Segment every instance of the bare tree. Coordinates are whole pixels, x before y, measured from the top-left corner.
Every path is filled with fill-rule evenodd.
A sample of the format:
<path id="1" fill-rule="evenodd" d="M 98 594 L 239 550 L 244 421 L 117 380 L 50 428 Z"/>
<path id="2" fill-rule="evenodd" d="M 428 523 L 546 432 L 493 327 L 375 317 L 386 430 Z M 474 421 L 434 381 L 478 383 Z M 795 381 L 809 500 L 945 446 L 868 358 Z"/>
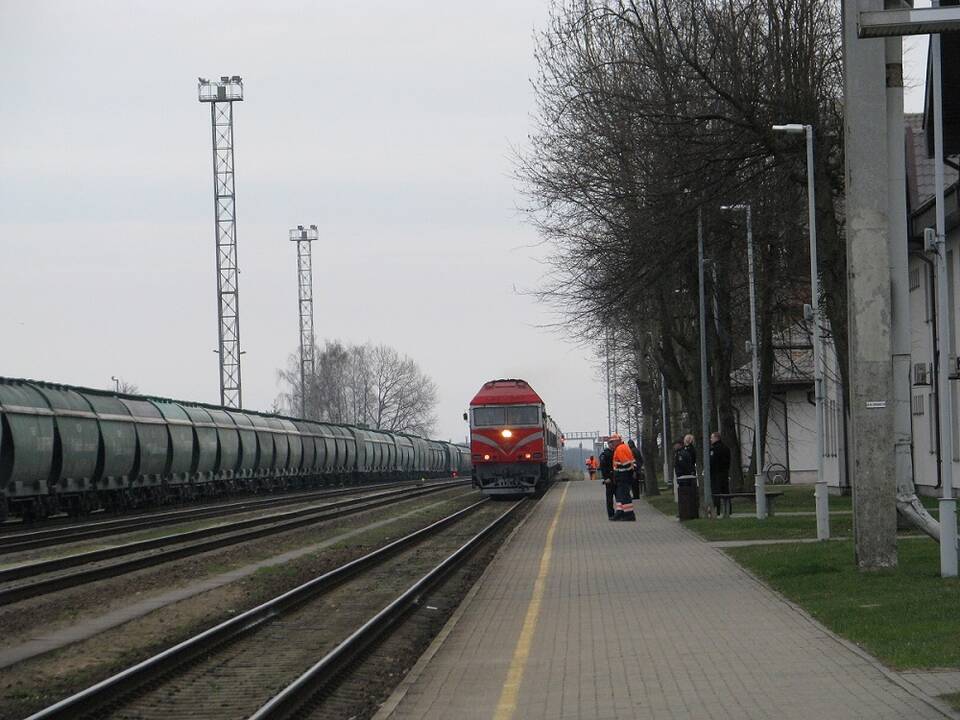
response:
<path id="1" fill-rule="evenodd" d="M 388 346 L 372 344 L 345 346 L 338 341 L 328 341 L 322 351 L 317 349 L 314 376 L 307 379 L 307 418 L 331 422 L 363 425 L 373 428 L 424 435 L 432 434 L 436 421 L 434 411 L 437 401 L 437 389 L 435 383 L 421 371 L 416 362 Z M 287 368 L 278 371 L 278 381 L 283 388 L 276 402 L 291 414 L 300 415 L 301 397 L 299 360 L 296 352 L 289 357 Z"/>

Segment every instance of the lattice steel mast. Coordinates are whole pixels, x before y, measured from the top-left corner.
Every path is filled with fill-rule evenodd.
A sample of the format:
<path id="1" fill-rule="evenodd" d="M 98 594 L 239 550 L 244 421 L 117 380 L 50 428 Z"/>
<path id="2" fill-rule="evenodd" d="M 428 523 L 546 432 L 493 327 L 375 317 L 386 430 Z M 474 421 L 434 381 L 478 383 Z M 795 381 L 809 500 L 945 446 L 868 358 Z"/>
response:
<path id="1" fill-rule="evenodd" d="M 314 325 L 313 321 L 312 242 L 318 239 L 318 230 L 316 225 L 311 225 L 306 229 L 300 224 L 298 227 L 289 231 L 289 239 L 297 244 L 299 304 L 300 346 L 301 417 L 308 418 L 307 403 L 311 381 L 314 375 Z"/>
<path id="2" fill-rule="evenodd" d="M 222 76 L 219 82 L 199 78 L 198 91 L 199 101 L 211 104 L 215 201 L 215 224 L 217 267 L 218 321 L 220 377 L 220 397 L 222 406 L 237 408 L 242 407 L 240 349 L 238 271 L 236 233 L 234 164 L 233 102 L 244 100 L 241 76 Z"/>

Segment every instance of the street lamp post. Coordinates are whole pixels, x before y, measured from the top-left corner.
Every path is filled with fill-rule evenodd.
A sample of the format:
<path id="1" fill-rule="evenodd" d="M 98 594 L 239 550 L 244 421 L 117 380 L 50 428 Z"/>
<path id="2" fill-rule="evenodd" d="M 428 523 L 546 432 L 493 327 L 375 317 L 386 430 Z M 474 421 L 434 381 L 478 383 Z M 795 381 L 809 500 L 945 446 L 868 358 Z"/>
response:
<path id="1" fill-rule="evenodd" d="M 812 325 L 813 345 L 813 366 L 815 398 L 817 473 L 815 492 L 818 540 L 826 540 L 830 537 L 827 482 L 824 471 L 824 405 L 820 290 L 817 253 L 814 173 L 814 130 L 812 125 L 788 124 L 772 126 L 774 131 L 792 134 L 804 134 L 806 139 L 807 165 L 808 223 L 811 284 L 811 310 L 809 319 Z"/>
<path id="2" fill-rule="evenodd" d="M 701 425 L 702 435 L 701 462 L 703 470 L 704 492 L 704 501 L 705 509 L 709 512 L 713 505 L 709 456 L 709 435 L 710 405 L 706 343 L 704 242 L 703 236 L 702 209 L 698 208 L 697 228 L 698 242 L 699 274 L 699 317 L 701 408 Z"/>
<path id="3" fill-rule="evenodd" d="M 728 211 L 745 211 L 747 238 L 751 328 L 751 340 L 750 344 L 753 382 L 754 410 L 755 476 L 755 493 L 756 515 L 757 519 L 765 519 L 767 515 L 763 469 L 763 460 L 761 447 L 758 354 L 754 261 L 752 229 L 752 207 L 750 203 L 727 206 L 721 206 L 721 210 Z"/>
<path id="4" fill-rule="evenodd" d="M 114 381 L 115 385 L 115 389 L 118 394 L 120 391 L 120 382 L 119 378 L 115 376 L 111 376 L 111 380 Z"/>

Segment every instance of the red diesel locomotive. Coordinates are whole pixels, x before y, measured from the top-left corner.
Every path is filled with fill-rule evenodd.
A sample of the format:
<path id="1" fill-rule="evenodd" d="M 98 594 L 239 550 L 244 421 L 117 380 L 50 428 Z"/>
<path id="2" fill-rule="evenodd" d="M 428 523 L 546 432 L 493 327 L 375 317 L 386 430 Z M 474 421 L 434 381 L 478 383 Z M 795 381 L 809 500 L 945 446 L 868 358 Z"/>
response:
<path id="1" fill-rule="evenodd" d="M 474 482 L 485 495 L 531 495 L 543 490 L 548 482 L 561 469 L 563 438 L 555 422 L 546 412 L 542 399 L 525 381 L 517 379 L 501 379 L 485 383 L 470 403 L 471 454 Z"/>

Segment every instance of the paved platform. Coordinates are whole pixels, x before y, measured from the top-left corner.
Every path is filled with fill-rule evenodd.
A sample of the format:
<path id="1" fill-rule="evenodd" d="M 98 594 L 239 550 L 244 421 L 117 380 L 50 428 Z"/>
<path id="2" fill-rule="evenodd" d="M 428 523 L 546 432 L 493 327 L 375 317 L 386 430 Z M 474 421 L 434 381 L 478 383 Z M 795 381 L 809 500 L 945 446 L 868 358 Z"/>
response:
<path id="1" fill-rule="evenodd" d="M 851 644 L 841 640 L 753 578 L 722 553 L 640 501 L 637 523 L 609 523 L 604 513 L 602 489 L 598 483 L 573 482 L 552 489 L 508 543 L 442 633 L 377 716 L 378 720 L 436 718 L 461 720 L 527 718 L 603 720 L 618 718 L 682 719 L 785 718 L 825 720 L 855 718 L 911 719 L 955 717 L 946 707 Z"/>

